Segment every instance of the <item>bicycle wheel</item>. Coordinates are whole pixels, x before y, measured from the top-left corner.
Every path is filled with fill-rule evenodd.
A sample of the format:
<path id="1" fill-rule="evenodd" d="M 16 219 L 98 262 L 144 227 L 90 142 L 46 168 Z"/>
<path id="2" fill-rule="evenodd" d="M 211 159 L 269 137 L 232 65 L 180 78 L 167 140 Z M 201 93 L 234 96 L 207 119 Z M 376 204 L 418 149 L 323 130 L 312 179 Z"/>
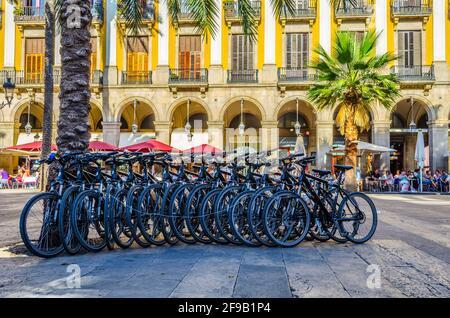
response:
<path id="1" fill-rule="evenodd" d="M 272 197 L 268 202 L 264 209 L 264 225 L 266 233 L 275 244 L 282 247 L 293 247 L 301 243 L 309 232 L 310 220 L 310 213 L 304 200 L 297 194 L 287 191 L 283 191 Z"/>
<path id="2" fill-rule="evenodd" d="M 337 219 L 341 233 L 347 237 L 349 241 L 360 244 L 368 241 L 375 233 L 377 226 L 377 210 L 372 200 L 365 194 L 358 192 L 354 192 L 345 197 L 342 201 L 339 207 Z"/>
<path id="3" fill-rule="evenodd" d="M 211 241 L 222 244 L 227 244 L 230 242 L 222 237 L 216 225 L 214 209 L 215 202 L 222 189 L 216 189 L 209 192 L 203 199 L 201 203 L 201 208 L 199 217 L 201 226 L 204 231 L 204 233 L 208 236 Z"/>
<path id="4" fill-rule="evenodd" d="M 262 245 L 254 236 L 250 228 L 248 220 L 249 210 L 249 203 L 255 194 L 255 190 L 247 190 L 234 198 L 230 205 L 229 212 L 229 218 L 230 226 L 234 236 L 241 241 L 244 245 L 253 247 Z"/>
<path id="5" fill-rule="evenodd" d="M 142 192 L 138 201 L 138 205 L 140 212 L 137 216 L 137 223 L 142 234 L 147 241 L 154 245 L 160 246 L 166 243 L 165 239 L 162 233 L 162 217 L 159 213 L 162 203 L 163 195 L 161 186 L 158 184 L 154 184 L 145 188 Z"/>
<path id="6" fill-rule="evenodd" d="M 146 240 L 141 232 L 139 227 L 137 223 L 137 214 L 141 213 L 141 210 L 138 205 L 138 200 L 140 194 L 144 188 L 136 185 L 130 188 L 127 194 L 126 203 L 126 221 L 127 225 L 131 232 L 134 240 L 138 245 L 144 248 L 149 247 L 150 243 Z"/>
<path id="7" fill-rule="evenodd" d="M 110 218 L 111 218 L 111 211 L 113 207 L 112 204 L 114 202 L 113 197 L 114 199 L 114 195 L 117 191 L 115 185 L 109 184 L 107 186 L 105 195 L 104 200 L 105 200 L 104 205 L 104 221 L 103 223 L 105 227 L 105 239 L 107 247 L 109 250 L 113 250 L 115 246 L 115 241 L 112 234 Z"/>
<path id="8" fill-rule="evenodd" d="M 188 197 L 184 212 L 186 225 L 188 230 L 191 235 L 196 241 L 201 243 L 208 244 L 212 242 L 210 238 L 206 235 L 201 225 L 199 216 L 201 211 L 201 203 L 203 199 L 212 187 L 208 184 L 203 184 L 194 187 L 190 193 Z"/>
<path id="9" fill-rule="evenodd" d="M 99 252 L 106 247 L 106 242 L 104 232 L 103 219 L 104 221 L 103 212 L 103 201 L 101 193 L 95 190 L 87 190 L 82 192 L 77 196 L 70 214 L 71 228 L 82 247 L 92 252 Z"/>
<path id="10" fill-rule="evenodd" d="M 160 208 L 159 212 L 162 216 L 162 232 L 165 239 L 170 245 L 174 245 L 178 243 L 179 239 L 175 235 L 170 224 L 169 219 L 169 204 L 172 196 L 180 185 L 181 184 L 170 184 L 164 192 L 164 196 Z"/>
<path id="11" fill-rule="evenodd" d="M 77 239 L 76 236 L 72 230 L 70 223 L 70 216 L 72 208 L 76 198 L 79 193 L 81 188 L 79 185 L 75 185 L 68 188 L 64 193 L 62 197 L 60 206 L 58 214 L 58 226 L 59 234 L 62 239 L 62 241 L 65 251 L 69 254 L 74 255 L 78 253 L 81 249 L 81 245 Z"/>
<path id="12" fill-rule="evenodd" d="M 264 228 L 263 215 L 264 207 L 266 203 L 276 192 L 276 188 L 271 186 L 257 190 L 249 204 L 248 221 L 249 227 L 255 239 L 262 244 L 269 247 L 273 247 L 276 246 L 270 239 L 266 234 Z"/>
<path id="13" fill-rule="evenodd" d="M 172 196 L 168 209 L 169 213 L 169 223 L 173 232 L 178 239 L 183 242 L 188 244 L 192 244 L 196 243 L 196 239 L 191 236 L 186 224 L 184 211 L 185 211 L 188 195 L 189 197 L 190 191 L 194 185 L 192 184 L 184 184 L 177 189 Z"/>
<path id="14" fill-rule="evenodd" d="M 109 222 L 109 226 L 111 231 L 112 236 L 117 245 L 124 249 L 129 248 L 132 244 L 134 240 L 131 230 L 128 226 L 126 220 L 126 201 L 128 190 L 126 189 L 120 189 L 115 195 L 112 199 L 111 206 Z"/>
<path id="15" fill-rule="evenodd" d="M 229 219 L 229 209 L 231 202 L 235 196 L 239 193 L 240 187 L 238 186 L 231 186 L 223 189 L 218 196 L 214 205 L 214 212 L 215 222 L 216 226 L 222 237 L 223 237 L 231 243 L 238 245 L 243 244 L 240 240 L 234 237 L 230 224 Z"/>
<path id="16" fill-rule="evenodd" d="M 48 258 L 56 256 L 64 250 L 59 234 L 57 220 L 57 213 L 60 202 L 60 197 L 55 193 L 41 193 L 31 198 L 24 207 L 21 214 L 19 227 L 22 240 L 29 251 L 35 255 L 41 257 Z"/>

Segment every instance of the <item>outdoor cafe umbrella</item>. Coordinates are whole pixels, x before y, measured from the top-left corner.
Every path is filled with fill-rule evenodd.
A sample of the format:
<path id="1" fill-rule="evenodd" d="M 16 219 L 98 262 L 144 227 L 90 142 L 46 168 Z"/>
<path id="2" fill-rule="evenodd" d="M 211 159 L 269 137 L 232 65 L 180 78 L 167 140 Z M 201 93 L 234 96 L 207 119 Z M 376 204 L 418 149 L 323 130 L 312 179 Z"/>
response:
<path id="1" fill-rule="evenodd" d="M 163 151 L 164 152 L 179 152 L 179 150 L 164 143 L 160 142 L 156 140 L 149 140 L 144 142 L 133 145 L 127 146 L 122 148 L 123 150 L 141 152 Z"/>
<path id="2" fill-rule="evenodd" d="M 30 152 L 40 152 L 42 149 L 42 141 L 37 141 L 29 143 L 14 146 L 6 148 L 8 150 L 16 150 Z M 51 145 L 51 150 L 53 151 L 57 150 L 57 146 L 55 145 Z"/>
<path id="3" fill-rule="evenodd" d="M 92 141 L 89 143 L 88 150 L 91 151 L 97 152 L 108 151 L 114 151 L 118 150 L 118 148 L 112 145 L 102 141 Z"/>
<path id="4" fill-rule="evenodd" d="M 219 154 L 223 153 L 223 150 L 216 147 L 212 146 L 208 144 L 204 144 L 184 150 L 183 153 L 203 154 Z"/>
<path id="5" fill-rule="evenodd" d="M 421 193 L 423 189 L 422 178 L 423 171 L 425 159 L 425 148 L 423 132 L 419 130 L 417 135 L 417 139 L 415 153 L 415 159 L 420 169 L 419 179 L 419 190 Z"/>

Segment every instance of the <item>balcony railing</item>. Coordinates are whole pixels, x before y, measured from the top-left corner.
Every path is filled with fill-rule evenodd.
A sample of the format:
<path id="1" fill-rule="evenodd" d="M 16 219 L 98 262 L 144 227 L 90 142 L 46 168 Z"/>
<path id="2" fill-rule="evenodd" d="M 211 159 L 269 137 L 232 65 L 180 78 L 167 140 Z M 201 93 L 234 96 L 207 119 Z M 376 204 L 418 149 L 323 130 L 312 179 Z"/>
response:
<path id="1" fill-rule="evenodd" d="M 14 14 L 14 21 L 20 23 L 20 22 L 29 23 L 44 23 L 45 19 L 44 18 L 45 14 L 44 5 L 42 4 L 43 5 L 38 7 L 36 6 L 19 6 L 15 9 Z"/>
<path id="2" fill-rule="evenodd" d="M 230 83 L 257 83 L 258 81 L 258 70 L 254 69 L 250 70 L 228 70 L 227 75 L 227 82 Z"/>
<path id="3" fill-rule="evenodd" d="M 208 83 L 208 70 L 203 68 L 201 69 L 169 69 L 169 84 L 196 84 L 196 83 L 200 84 L 204 84 Z"/>
<path id="4" fill-rule="evenodd" d="M 416 65 L 414 66 L 395 66 L 391 68 L 391 72 L 397 75 L 400 81 L 434 81 L 435 79 L 434 69 L 434 65 L 429 65 L 425 66 L 421 65 Z"/>
<path id="5" fill-rule="evenodd" d="M 137 71 L 129 72 L 123 71 L 122 74 L 122 78 L 121 83 L 124 85 L 148 85 L 152 84 L 152 72 L 150 71 Z"/>
<path id="6" fill-rule="evenodd" d="M 316 79 L 316 75 L 309 72 L 308 68 L 288 68 L 284 67 L 282 68 L 278 68 L 278 81 L 281 82 L 306 82 L 313 81 Z"/>
<path id="7" fill-rule="evenodd" d="M 313 19 L 316 17 L 317 13 L 317 0 L 297 0 L 294 12 L 289 12 L 287 9 L 283 19 L 283 16 L 282 19 L 294 20 L 303 19 Z"/>
<path id="8" fill-rule="evenodd" d="M 238 21 L 241 19 L 238 6 L 238 2 L 236 1 L 230 0 L 226 0 L 224 3 L 225 19 L 231 21 L 229 20 L 234 20 Z M 251 1 L 250 1 L 252 9 L 253 9 L 255 18 L 260 18 L 261 14 L 261 1 L 259 0 L 253 0 Z"/>
<path id="9" fill-rule="evenodd" d="M 373 5 L 371 0 L 356 0 L 356 5 L 351 5 L 353 4 L 345 2 L 341 2 L 341 5 L 335 9 L 336 18 L 337 17 L 354 17 L 363 16 L 363 17 L 372 15 L 373 11 Z"/>
<path id="10" fill-rule="evenodd" d="M 11 78 L 12 83 L 19 85 L 45 85 L 45 76 L 43 72 L 37 73 L 29 73 L 24 71 L 2 70 L 0 73 L 0 86 L 5 82 L 7 78 Z M 94 70 L 96 71 L 91 72 L 90 79 L 90 84 L 95 86 L 99 86 L 103 85 L 103 71 L 99 70 Z M 59 86 L 61 82 L 61 69 L 55 67 L 53 74 L 54 85 Z"/>
<path id="11" fill-rule="evenodd" d="M 392 5 L 392 14 L 395 16 L 424 16 L 432 14 L 432 9 L 431 0 L 393 0 Z"/>

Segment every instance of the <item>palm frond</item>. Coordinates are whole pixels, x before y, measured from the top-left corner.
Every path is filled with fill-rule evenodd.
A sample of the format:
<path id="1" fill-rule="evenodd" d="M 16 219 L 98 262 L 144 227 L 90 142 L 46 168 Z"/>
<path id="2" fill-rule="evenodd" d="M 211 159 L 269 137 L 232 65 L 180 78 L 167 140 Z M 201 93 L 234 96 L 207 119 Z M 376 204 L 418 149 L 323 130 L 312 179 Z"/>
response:
<path id="1" fill-rule="evenodd" d="M 296 0 L 271 0 L 271 4 L 274 16 L 276 18 L 286 17 L 286 16 L 295 14 L 295 8 Z"/>
<path id="2" fill-rule="evenodd" d="M 148 9 L 150 8 L 146 8 L 146 4 L 145 1 L 139 0 L 117 0 L 117 7 L 118 13 L 125 22 L 127 27 L 132 33 L 136 34 L 141 30 L 142 26 L 142 22 L 144 18 L 144 10 Z"/>
<path id="3" fill-rule="evenodd" d="M 214 38 L 217 32 L 218 32 L 219 26 L 217 22 L 217 18 L 221 9 L 216 4 L 215 0 L 188 0 L 186 4 L 195 22 L 197 30 L 198 30 L 204 35 L 210 34 Z"/>
<path id="4" fill-rule="evenodd" d="M 252 0 L 238 0 L 237 5 L 238 13 L 241 19 L 242 26 L 244 34 L 250 37 L 251 41 L 256 41 L 258 32 L 256 20 L 256 13 L 255 9 L 252 5 Z"/>

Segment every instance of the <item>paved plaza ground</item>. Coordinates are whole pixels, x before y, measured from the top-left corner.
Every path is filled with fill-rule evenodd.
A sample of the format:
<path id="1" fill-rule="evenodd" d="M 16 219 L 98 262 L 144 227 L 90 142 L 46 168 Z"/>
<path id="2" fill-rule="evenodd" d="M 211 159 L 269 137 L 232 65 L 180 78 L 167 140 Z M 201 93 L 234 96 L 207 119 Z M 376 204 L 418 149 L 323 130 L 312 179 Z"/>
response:
<path id="1" fill-rule="evenodd" d="M 381 194 L 372 196 L 379 211 L 379 224 L 377 233 L 372 240 L 364 245 L 306 242 L 293 249 L 239 247 L 235 246 L 201 245 L 190 246 L 183 244 L 144 249 L 137 247 L 126 250 L 105 251 L 97 254 L 65 255 L 47 260 L 15 252 L 23 250 L 18 233 L 18 219 L 23 202 L 32 194 L 20 194 L 2 191 L 0 195 L 0 297 L 450 297 L 450 196 Z M 77 275 L 79 268 L 81 280 L 73 280 Z"/>

